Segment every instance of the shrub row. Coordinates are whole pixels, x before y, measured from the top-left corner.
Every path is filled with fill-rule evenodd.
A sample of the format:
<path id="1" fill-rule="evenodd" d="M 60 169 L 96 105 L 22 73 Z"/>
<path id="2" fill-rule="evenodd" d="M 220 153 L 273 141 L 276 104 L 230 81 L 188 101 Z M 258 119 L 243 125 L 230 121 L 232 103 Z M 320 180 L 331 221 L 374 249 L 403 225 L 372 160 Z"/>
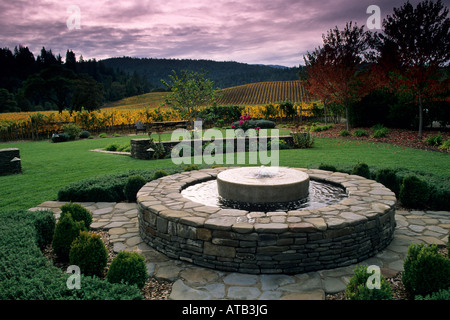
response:
<path id="1" fill-rule="evenodd" d="M 54 250 L 60 260 L 69 261 L 70 265 L 76 265 L 84 275 L 101 277 L 105 270 L 108 258 L 108 253 L 104 244 L 100 236 L 94 233 L 88 232 L 92 219 L 92 215 L 87 209 L 76 203 L 69 203 L 61 206 L 62 214 L 55 228 L 52 245 Z M 107 280 L 113 283 L 125 282 L 131 285 L 136 285 L 141 289 L 144 285 L 148 277 L 143 256 L 136 253 L 124 252 L 118 255 L 113 261 L 107 273 Z M 134 179 L 137 176 L 132 176 L 130 180 Z"/>
<path id="2" fill-rule="evenodd" d="M 0 211 L 0 245 L 2 249 L 0 253 L 0 300 L 134 300 L 143 298 L 141 291 L 135 286 L 131 286 L 119 283 L 112 283 L 96 277 L 81 275 L 81 289 L 68 289 L 67 282 L 70 275 L 53 266 L 42 253 L 39 247 L 48 244 L 53 235 L 51 226 L 54 222 L 53 211 L 39 211 L 33 212 L 22 210 Z"/>
<path id="3" fill-rule="evenodd" d="M 148 182 L 156 178 L 156 176 L 160 177 L 162 171 L 158 169 L 151 170 L 130 170 L 129 172 L 99 176 L 82 180 L 71 184 L 59 190 L 58 195 L 58 201 L 87 202 L 110 202 L 133 201 L 133 194 L 129 193 L 130 185 L 125 192 L 125 187 L 128 181 L 131 176 L 140 176 L 147 182 Z M 183 167 L 167 168 L 165 174 L 171 174 L 183 171 Z"/>
<path id="4" fill-rule="evenodd" d="M 394 192 L 404 207 L 408 208 L 438 210 L 450 211 L 450 187 L 448 183 L 448 178 L 442 178 L 418 172 L 414 172 L 403 169 L 397 169 L 383 168 L 370 170 L 369 166 L 364 163 L 359 163 L 351 168 L 337 167 L 330 164 L 320 164 L 319 169 L 331 171 L 338 171 L 362 176 L 366 178 L 375 180 L 381 183 Z"/>

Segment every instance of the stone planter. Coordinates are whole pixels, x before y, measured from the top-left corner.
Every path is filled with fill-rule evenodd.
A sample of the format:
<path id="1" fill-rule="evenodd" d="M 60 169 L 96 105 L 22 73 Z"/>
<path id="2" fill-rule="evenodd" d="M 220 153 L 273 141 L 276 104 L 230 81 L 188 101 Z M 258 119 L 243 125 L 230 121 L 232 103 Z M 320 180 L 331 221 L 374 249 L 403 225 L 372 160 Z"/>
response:
<path id="1" fill-rule="evenodd" d="M 20 150 L 17 148 L 9 148 L 7 149 L 0 149 L 0 176 L 3 175 L 15 174 L 22 173 L 20 154 Z"/>
<path id="2" fill-rule="evenodd" d="M 130 145 L 131 157 L 138 159 L 146 160 L 150 160 L 152 158 L 153 152 L 149 151 L 152 139 L 148 138 L 144 138 L 142 139 L 133 139 L 130 141 Z"/>

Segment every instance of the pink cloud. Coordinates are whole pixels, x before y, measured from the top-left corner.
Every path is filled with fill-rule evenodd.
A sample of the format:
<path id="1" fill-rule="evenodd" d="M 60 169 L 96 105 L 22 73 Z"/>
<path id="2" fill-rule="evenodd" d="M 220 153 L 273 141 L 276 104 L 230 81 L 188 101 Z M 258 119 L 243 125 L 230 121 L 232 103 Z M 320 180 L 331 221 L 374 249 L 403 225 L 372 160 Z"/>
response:
<path id="1" fill-rule="evenodd" d="M 311 1 L 301 0 L 251 0 L 247 1 L 221 0 L 193 0 L 177 1 L 173 0 L 121 1 L 104 0 L 44 1 L 17 0 L 0 2 L 0 33 L 3 47 L 13 47 L 20 44 L 28 46 L 37 55 L 43 46 L 63 55 L 67 49 L 73 49 L 78 56 L 82 54 L 86 58 L 102 58 L 124 56 L 208 59 L 226 61 L 232 60 L 241 62 L 275 64 L 294 66 L 303 63 L 303 56 L 307 51 L 311 51 L 322 43 L 321 35 L 336 25 L 343 27 L 347 21 L 358 21 L 359 25 L 364 24 L 368 16 L 365 11 L 370 4 L 380 5 L 383 17 L 392 11 L 393 6 L 400 7 L 404 0 L 360 0 Z M 66 9 L 70 5 L 78 5 L 81 13 L 81 29 L 68 30 L 66 23 L 69 16 Z"/>

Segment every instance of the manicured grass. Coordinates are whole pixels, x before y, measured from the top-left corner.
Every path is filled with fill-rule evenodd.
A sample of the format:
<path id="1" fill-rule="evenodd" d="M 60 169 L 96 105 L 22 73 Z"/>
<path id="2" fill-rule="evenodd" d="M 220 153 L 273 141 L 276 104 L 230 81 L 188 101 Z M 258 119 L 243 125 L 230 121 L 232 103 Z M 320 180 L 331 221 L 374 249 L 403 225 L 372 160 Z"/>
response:
<path id="1" fill-rule="evenodd" d="M 23 174 L 0 177 L 0 208 L 13 209 L 27 209 L 49 200 L 56 200 L 59 189 L 69 184 L 86 178 L 113 173 L 121 173 L 133 169 L 162 169 L 175 166 L 170 159 L 147 161 L 139 160 L 126 156 L 108 154 L 89 151 L 98 148 L 103 148 L 113 142 L 124 143 L 137 136 L 84 140 L 52 144 L 48 141 L 32 142 L 23 142 L 0 144 L 0 148 L 19 148 L 22 161 Z M 383 144 L 344 140 L 338 139 L 316 138 L 314 148 L 297 150 L 280 150 L 280 166 L 316 168 L 322 163 L 331 164 L 350 168 L 358 162 L 366 162 L 370 167 L 385 168 L 402 168 L 436 175 L 446 179 L 450 179 L 449 154 L 412 149 Z M 163 136 L 163 140 L 169 139 L 170 135 Z M 143 134 L 137 137 L 145 137 Z"/>

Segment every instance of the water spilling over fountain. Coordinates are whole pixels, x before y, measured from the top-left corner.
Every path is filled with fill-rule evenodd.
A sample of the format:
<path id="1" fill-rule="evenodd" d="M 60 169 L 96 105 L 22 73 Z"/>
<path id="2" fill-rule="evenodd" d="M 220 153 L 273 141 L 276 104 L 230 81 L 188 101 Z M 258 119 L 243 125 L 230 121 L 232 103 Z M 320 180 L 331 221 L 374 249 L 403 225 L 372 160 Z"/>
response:
<path id="1" fill-rule="evenodd" d="M 290 168 L 243 167 L 206 169 L 167 176 L 147 183 L 137 194 L 140 234 L 144 241 L 168 256 L 202 266 L 221 270 L 251 273 L 298 273 L 344 266 L 362 261 L 384 249 L 392 239 L 395 226 L 395 194 L 379 183 L 359 176 L 321 170 Z"/>

